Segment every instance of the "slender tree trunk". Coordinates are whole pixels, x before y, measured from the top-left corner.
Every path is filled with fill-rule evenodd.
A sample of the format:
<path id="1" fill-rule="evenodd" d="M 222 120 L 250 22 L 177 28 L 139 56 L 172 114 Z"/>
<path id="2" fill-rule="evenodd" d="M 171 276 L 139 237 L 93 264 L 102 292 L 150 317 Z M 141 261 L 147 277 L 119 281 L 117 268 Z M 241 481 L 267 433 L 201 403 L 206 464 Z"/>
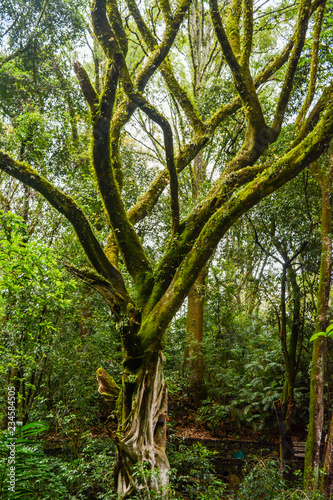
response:
<path id="1" fill-rule="evenodd" d="M 286 295 L 287 262 L 284 262 L 283 269 L 281 287 L 281 315 L 280 334 L 281 345 L 285 363 L 286 375 L 281 400 L 275 403 L 275 409 L 276 411 L 280 436 L 280 457 L 282 465 L 282 469 L 283 477 L 287 480 L 291 480 L 292 474 L 292 469 L 293 449 L 291 435 L 291 426 L 294 407 L 294 393 L 295 369 L 295 359 L 291 358 L 290 345 L 288 350 L 287 337 Z"/>
<path id="2" fill-rule="evenodd" d="M 205 283 L 208 272 L 208 266 L 205 266 L 200 273 L 188 296 L 187 329 L 185 355 L 185 363 L 188 369 L 189 375 L 189 382 L 188 389 L 189 397 L 196 407 L 200 406 L 201 401 L 206 398 L 206 391 L 204 377 L 203 352 L 202 353 L 203 343 L 204 309 L 205 287 Z M 193 165 L 192 194 L 194 199 L 196 200 L 200 191 L 200 187 L 206 176 L 202 152 L 200 152 L 194 160 Z"/>
<path id="3" fill-rule="evenodd" d="M 308 489 L 316 489 L 318 486 L 320 463 L 320 450 L 322 439 L 322 434 L 324 414 L 324 402 L 323 398 L 324 392 L 324 343 L 325 339 L 320 337 L 314 341 L 311 372 L 310 387 L 310 406 L 309 417 L 308 434 L 306 443 L 305 456 L 304 475 L 305 487 Z"/>
<path id="4" fill-rule="evenodd" d="M 123 380 L 121 392 L 117 402 L 119 418 L 119 422 L 116 441 L 117 451 L 117 458 L 115 470 L 115 481 L 117 493 L 121 498 L 132 498 L 138 494 L 147 499 L 151 498 L 152 491 L 156 491 L 160 499 L 167 495 L 169 464 L 166 454 L 167 391 L 163 370 L 165 359 L 161 351 L 149 354 L 138 370 L 126 368 Z"/>
<path id="5" fill-rule="evenodd" d="M 280 457 L 283 477 L 289 482 L 292 478 L 292 470 L 293 450 L 291 430 L 291 422 L 294 410 L 293 386 L 288 385 L 288 380 L 286 380 L 284 386 L 281 400 L 275 402 L 274 404 L 277 417 L 280 439 Z"/>
<path id="6" fill-rule="evenodd" d="M 185 355 L 189 373 L 189 395 L 195 406 L 199 406 L 201 401 L 206 398 L 206 390 L 204 380 L 204 368 L 202 347 L 203 343 L 204 302 L 205 295 L 204 294 L 205 282 L 208 271 L 206 266 L 200 273 L 198 278 L 191 290 L 188 297 L 187 328 L 187 335 Z"/>
<path id="7" fill-rule="evenodd" d="M 320 489 L 325 498 L 331 498 L 333 491 L 333 416 L 332 416 L 327 442 L 325 453 L 324 463 L 323 470 L 323 475 L 321 479 Z"/>
<path id="8" fill-rule="evenodd" d="M 314 341 L 310 385 L 310 404 L 308 434 L 305 453 L 305 462 L 304 475 L 305 487 L 309 489 L 315 489 L 318 487 L 320 463 L 320 448 L 322 440 L 322 435 L 324 415 L 324 353 L 326 341 L 325 337 L 319 337 Z M 333 157 L 331 154 L 328 172 L 326 171 L 317 164 L 312 166 L 316 178 L 320 185 L 322 192 L 322 242 L 321 261 L 317 303 L 317 313 L 316 332 L 323 331 L 326 329 L 328 321 L 328 311 L 332 263 L 332 185 Z"/>
<path id="9" fill-rule="evenodd" d="M 185 355 L 185 362 L 189 370 L 189 385 L 188 389 L 190 398 L 197 407 L 201 402 L 207 396 L 204 380 L 204 370 L 202 349 L 203 345 L 204 301 L 205 282 L 208 271 L 208 265 L 201 272 L 196 282 L 193 286 L 188 296 L 187 329 L 187 333 Z M 202 0 L 195 0 L 191 6 L 188 22 L 192 62 L 193 62 L 193 93 L 195 97 L 199 99 L 202 91 L 205 86 L 207 79 L 209 59 L 212 47 L 212 25 L 203 18 L 204 9 Z M 202 150 L 194 157 L 192 173 L 192 195 L 194 200 L 198 200 L 198 196 L 202 191 L 202 185 L 206 178 L 206 165 L 204 161 Z"/>

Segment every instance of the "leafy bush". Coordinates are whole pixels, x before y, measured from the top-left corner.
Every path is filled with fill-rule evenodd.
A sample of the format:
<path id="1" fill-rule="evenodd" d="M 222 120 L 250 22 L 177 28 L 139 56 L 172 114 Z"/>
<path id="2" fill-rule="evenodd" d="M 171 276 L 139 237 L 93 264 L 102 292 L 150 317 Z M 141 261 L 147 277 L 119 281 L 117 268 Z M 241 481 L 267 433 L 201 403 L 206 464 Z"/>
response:
<path id="1" fill-rule="evenodd" d="M 316 491 L 306 491 L 306 492 L 300 489 L 293 489 L 288 491 L 287 491 L 282 498 L 284 500 L 325 500 L 325 498 L 320 492 Z M 280 500 L 280 496 L 279 499 L 277 498 L 274 500 Z"/>
<path id="2" fill-rule="evenodd" d="M 180 444 L 178 448 L 170 451 L 169 456 L 172 469 L 172 474 L 171 483 L 176 491 L 180 491 L 185 494 L 187 498 L 195 500 L 220 500 L 223 496 L 225 489 L 224 483 L 216 478 L 213 464 L 211 459 L 218 452 L 212 452 L 198 442 L 190 447 Z"/>
<path id="3" fill-rule="evenodd" d="M 68 463 L 62 459 L 48 456 L 42 451 L 42 442 L 37 442 L 31 439 L 36 434 L 46 430 L 48 426 L 38 423 L 30 423 L 17 430 L 15 445 L 15 484 L 14 491 L 8 490 L 9 484 L 8 466 L 9 446 L 13 442 L 8 434 L 4 434 L 0 442 L 0 497 L 4 500 L 15 500 L 20 498 L 26 500 L 70 500 L 87 498 L 88 494 L 94 493 L 102 500 L 111 500 L 115 499 L 113 488 L 114 445 L 110 439 L 102 440 L 90 439 L 82 451 L 81 458 Z"/>
<path id="4" fill-rule="evenodd" d="M 69 484 L 72 494 L 68 497 L 70 500 L 87 498 L 87 493 L 95 494 L 98 499 L 103 500 L 112 500 L 116 498 L 114 493 L 113 482 L 113 476 L 115 456 L 115 446 L 110 438 L 102 439 L 90 438 L 82 451 L 80 458 L 70 463 L 63 472 L 64 476 Z"/>
<path id="5" fill-rule="evenodd" d="M 247 463 L 246 468 L 247 473 L 240 487 L 238 498 L 240 500 L 274 500 L 281 499 L 281 494 L 285 489 L 286 485 L 281 475 L 279 465 L 274 459 L 261 459 L 255 458 Z"/>
<path id="6" fill-rule="evenodd" d="M 254 458 L 247 463 L 245 471 L 246 474 L 237 496 L 237 500 L 321 500 L 325 498 L 317 491 L 305 491 L 294 487 L 290 488 L 282 477 L 279 462 L 270 458 L 266 459 Z"/>

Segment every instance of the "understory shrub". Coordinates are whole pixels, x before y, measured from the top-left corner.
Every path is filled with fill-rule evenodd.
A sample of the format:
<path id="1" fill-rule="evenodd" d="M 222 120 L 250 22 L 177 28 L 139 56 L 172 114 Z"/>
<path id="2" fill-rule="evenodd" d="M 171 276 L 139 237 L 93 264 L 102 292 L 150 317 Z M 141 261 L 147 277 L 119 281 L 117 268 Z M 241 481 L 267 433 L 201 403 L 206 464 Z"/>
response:
<path id="1" fill-rule="evenodd" d="M 247 462 L 245 469 L 245 476 L 242 482 L 238 493 L 235 498 L 239 500 L 324 500 L 324 497 L 318 491 L 306 492 L 300 488 L 287 486 L 288 485 L 281 475 L 281 470 L 279 461 L 269 458 L 263 459 L 255 457 Z"/>
<path id="2" fill-rule="evenodd" d="M 43 453 L 41 442 L 35 440 L 35 435 L 47 430 L 47 425 L 40 423 L 34 422 L 21 427 L 17 426 L 15 435 L 11 436 L 9 432 L 3 434 L 0 441 L 0 495 L 2 500 L 15 500 L 20 498 L 26 500 L 53 500 L 62 499 L 66 497 L 67 490 L 62 473 L 63 466 L 62 462 L 58 459 L 48 457 Z"/>
<path id="3" fill-rule="evenodd" d="M 63 458 L 48 456 L 43 452 L 42 443 L 35 440 L 35 434 L 45 431 L 45 424 L 31 423 L 18 430 L 15 448 L 16 454 L 16 476 L 15 493 L 8 491 L 8 462 L 10 437 L 5 433 L 0 440 L 0 497 L 4 500 L 82 500 L 86 499 L 111 500 L 118 500 L 113 488 L 113 476 L 115 457 L 115 448 L 111 438 L 88 438 L 77 460 L 67 461 Z M 325 500 L 319 492 L 306 492 L 299 488 L 297 482 L 291 489 L 281 476 L 280 463 L 276 459 L 254 457 L 247 461 L 244 471 L 244 478 L 237 493 L 228 492 L 224 483 L 217 478 L 212 460 L 217 452 L 211 451 L 199 443 L 187 447 L 180 439 L 172 439 L 168 451 L 171 466 L 170 477 L 170 486 L 167 492 L 149 490 L 149 486 L 159 470 L 151 471 L 144 463 L 135 465 L 133 476 L 142 485 L 142 489 L 133 500 L 159 500 L 166 493 L 169 500 Z M 301 485 L 302 478 L 298 478 Z"/>
<path id="4" fill-rule="evenodd" d="M 225 484 L 215 476 L 215 471 L 211 460 L 218 452 L 211 451 L 199 443 L 189 446 L 182 444 L 175 445 L 170 447 L 169 455 L 170 463 L 172 468 L 171 483 L 174 490 L 183 494 L 185 498 L 192 500 L 220 500 L 223 496 L 225 492 Z"/>

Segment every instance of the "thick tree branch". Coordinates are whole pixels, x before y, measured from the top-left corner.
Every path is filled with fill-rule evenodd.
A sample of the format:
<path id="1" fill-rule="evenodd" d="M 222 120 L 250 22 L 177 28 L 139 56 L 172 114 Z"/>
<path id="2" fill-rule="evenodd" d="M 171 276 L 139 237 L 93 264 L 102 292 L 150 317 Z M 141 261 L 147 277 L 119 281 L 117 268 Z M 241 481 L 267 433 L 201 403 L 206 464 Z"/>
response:
<path id="1" fill-rule="evenodd" d="M 240 19 L 242 8 L 242 0 L 232 0 L 226 23 L 227 36 L 231 46 L 232 50 L 237 58 L 239 58 L 241 51 L 240 28 Z"/>
<path id="2" fill-rule="evenodd" d="M 167 325 L 179 307 L 195 281 L 203 265 L 207 262 L 221 238 L 236 220 L 264 198 L 300 173 L 303 169 L 317 159 L 328 147 L 333 135 L 333 94 L 331 93 L 327 105 L 327 109 L 323 117 L 311 133 L 297 146 L 285 155 L 246 186 L 233 194 L 221 209 L 215 211 L 204 227 L 192 248 L 183 261 L 175 274 L 167 291 L 146 318 L 142 326 L 140 334 L 142 338 L 144 347 L 148 348 L 159 343 Z M 150 329 L 153 322 L 154 330 Z"/>
<path id="3" fill-rule="evenodd" d="M 97 94 L 95 90 L 85 69 L 81 65 L 78 61 L 74 61 L 74 69 L 83 95 L 86 101 L 90 108 L 92 113 L 94 113 L 98 104 L 98 98 Z"/>
<path id="4" fill-rule="evenodd" d="M 93 164 L 99 188 L 105 209 L 117 240 L 118 246 L 123 255 L 128 270 L 134 280 L 139 294 L 147 287 L 152 273 L 150 264 L 136 232 L 127 217 L 117 181 L 110 149 L 110 126 L 118 82 L 119 68 L 124 56 L 116 37 L 112 33 L 112 46 L 104 47 L 109 59 L 107 72 L 102 93 L 97 106 L 93 106 L 92 111 L 93 133 L 92 148 Z M 106 2 L 102 0 L 96 0 L 93 5 L 93 10 L 92 14 L 96 35 L 105 44 L 104 36 L 101 32 L 102 28 L 110 32 L 111 28 L 106 17 Z M 119 15 L 115 14 L 116 23 Z"/>
<path id="5" fill-rule="evenodd" d="M 288 60 L 291 52 L 294 46 L 298 31 L 297 32 L 297 26 L 295 32 L 292 37 L 287 43 L 282 51 L 273 60 L 268 62 L 267 64 L 254 80 L 254 84 L 256 89 L 258 88 L 268 81 Z M 217 111 L 214 114 L 207 123 L 207 132 L 209 133 L 215 129 L 225 118 L 241 108 L 241 102 L 239 98 L 237 98 L 227 105 L 223 106 Z M 317 0 L 312 3 L 310 10 L 310 17 L 316 11 L 324 0 Z"/>
<path id="6" fill-rule="evenodd" d="M 253 33 L 253 0 L 243 0 L 243 12 L 242 16 L 243 20 L 243 31 L 242 44 L 241 63 L 243 67 L 247 67 L 249 63 L 249 59 L 251 54 Z"/>
<path id="7" fill-rule="evenodd" d="M 128 41 L 127 36 L 122 23 L 122 19 L 119 12 L 116 0 L 106 0 L 107 4 L 107 13 L 110 24 L 116 36 L 119 45 L 121 49 L 124 56 L 126 56 L 128 49 Z"/>
<path id="8" fill-rule="evenodd" d="M 93 148 L 93 163 L 99 187 L 102 197 L 104 205 L 117 240 L 118 246 L 123 255 L 128 270 L 133 278 L 139 292 L 143 290 L 147 284 L 151 275 L 151 267 L 147 257 L 137 234 L 128 219 L 117 182 L 114 174 L 113 163 L 110 152 L 110 137 L 109 133 L 110 121 L 108 114 L 110 111 L 110 103 L 107 99 L 105 103 L 108 110 L 100 114 L 95 120 L 94 127 Z M 106 88 L 105 92 L 109 92 Z"/>
<path id="9" fill-rule="evenodd" d="M 254 81 L 255 88 L 258 88 L 268 81 L 288 60 L 290 52 L 294 44 L 293 38 L 291 39 L 279 55 L 271 61 L 269 61 L 265 67 L 257 76 Z M 229 116 L 238 110 L 241 106 L 241 101 L 239 97 L 237 97 L 227 105 L 223 106 L 217 111 L 214 114 L 207 123 L 207 132 L 212 133 L 219 124 L 224 121 L 227 116 Z"/>
<path id="10" fill-rule="evenodd" d="M 233 170 L 243 168 L 249 164 L 254 163 L 272 140 L 270 128 L 266 124 L 262 109 L 248 65 L 249 52 L 252 44 L 253 17 L 252 8 L 252 0 L 244 0 L 244 8 L 243 17 L 247 16 L 244 22 L 243 50 L 241 60 L 238 60 L 233 51 L 223 26 L 217 0 L 210 0 L 210 6 L 211 16 L 216 35 L 231 71 L 236 89 L 242 102 L 244 111 L 247 121 L 247 127 L 243 146 L 239 152 L 230 168 Z"/>
<path id="11" fill-rule="evenodd" d="M 249 93 L 246 85 L 244 81 L 241 69 L 239 62 L 231 46 L 223 25 L 217 0 L 210 0 L 210 10 L 212 21 L 215 31 L 218 40 L 222 49 L 224 55 L 232 73 L 236 88 L 242 100 L 246 100 L 249 101 L 250 99 Z"/>
<path id="12" fill-rule="evenodd" d="M 148 81 L 154 73 L 160 66 L 167 56 L 179 30 L 180 25 L 183 21 L 190 4 L 192 0 L 181 0 L 178 8 L 172 20 L 165 31 L 161 44 L 156 48 L 137 77 L 134 83 L 138 90 L 142 92 L 144 89 Z"/>
<path id="13" fill-rule="evenodd" d="M 174 75 L 169 61 L 166 58 L 165 61 L 161 64 L 160 69 L 162 75 L 166 83 L 171 94 L 175 97 L 185 113 L 186 116 L 195 130 L 203 130 L 203 124 L 193 104 L 186 91 L 179 84 Z M 135 21 L 142 37 L 145 43 L 150 50 L 154 50 L 158 44 L 156 39 L 149 29 L 143 19 L 135 1 L 136 0 L 127 0 L 127 4 L 131 14 Z"/>
<path id="14" fill-rule="evenodd" d="M 268 166 L 258 166 L 245 168 L 236 172 L 231 172 L 220 178 L 218 182 L 211 190 L 205 199 L 197 205 L 186 219 L 181 223 L 179 236 L 168 250 L 162 260 L 155 274 L 156 277 L 154 286 L 149 303 L 147 305 L 148 312 L 152 306 L 156 304 L 168 287 L 179 264 L 190 251 L 204 226 L 212 215 L 225 204 L 236 188 L 248 183 L 254 179 L 258 173 L 262 172 Z"/>
<path id="15" fill-rule="evenodd" d="M 135 91 L 126 66 L 125 61 L 122 62 L 122 72 L 123 84 L 125 91 L 130 99 L 152 120 L 160 126 L 163 132 L 166 161 L 169 174 L 171 198 L 172 222 L 173 234 L 178 233 L 179 223 L 179 211 L 178 188 L 178 178 L 174 160 L 173 141 L 173 136 L 171 127 L 166 118 L 160 113 L 143 97 L 141 93 Z"/>
<path id="16" fill-rule="evenodd" d="M 245 109 L 245 113 L 249 121 L 251 127 L 256 130 L 260 130 L 266 128 L 265 120 L 262 111 L 261 107 L 250 72 L 242 68 L 233 51 L 223 26 L 218 5 L 217 0 L 210 0 L 210 6 L 211 16 L 216 35 L 218 39 L 225 57 L 232 73 L 236 89 L 239 94 Z"/>
<path id="17" fill-rule="evenodd" d="M 91 6 L 91 15 L 93 27 L 95 35 L 108 59 L 112 59 L 114 55 L 116 47 L 114 41 L 115 41 L 115 37 L 108 20 L 106 10 L 106 0 L 93 0 Z"/>
<path id="18" fill-rule="evenodd" d="M 148 59 L 143 68 L 139 73 L 134 82 L 134 86 L 139 92 L 143 92 L 150 78 L 159 67 L 167 56 L 177 34 L 180 25 L 183 20 L 191 0 L 182 0 L 170 24 L 165 31 L 161 44 L 155 47 L 154 51 Z M 131 100 L 126 97 L 119 105 L 116 112 L 113 117 L 111 125 L 111 145 L 112 155 L 115 172 L 119 184 L 121 187 L 122 179 L 121 164 L 120 160 L 119 147 L 120 134 L 122 129 L 132 116 L 137 106 Z"/>
<path id="19" fill-rule="evenodd" d="M 157 40 L 145 22 L 143 18 L 135 0 L 127 0 L 127 5 L 130 13 L 134 20 L 143 39 L 145 43 L 149 49 L 154 49 L 158 44 Z"/>
<path id="20" fill-rule="evenodd" d="M 170 5 L 169 0 L 159 0 L 159 4 L 165 20 L 166 20 L 167 24 L 172 18 L 171 8 Z"/>

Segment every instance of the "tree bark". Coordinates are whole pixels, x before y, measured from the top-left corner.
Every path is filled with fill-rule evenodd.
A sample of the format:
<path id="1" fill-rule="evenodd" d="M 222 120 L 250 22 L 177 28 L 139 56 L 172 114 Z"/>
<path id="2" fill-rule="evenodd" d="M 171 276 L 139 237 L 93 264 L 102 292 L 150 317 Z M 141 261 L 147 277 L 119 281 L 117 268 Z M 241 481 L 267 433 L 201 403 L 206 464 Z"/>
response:
<path id="1" fill-rule="evenodd" d="M 117 459 L 115 469 L 115 482 L 117 493 L 122 499 L 132 498 L 137 494 L 143 494 L 147 498 L 151 498 L 151 492 L 156 491 L 162 499 L 167 495 L 169 464 L 166 454 L 167 395 L 167 389 L 163 373 L 165 359 L 161 351 L 149 354 L 138 370 L 127 368 L 124 374 L 122 388 L 117 404 L 119 422 L 116 441 L 117 451 Z"/>
<path id="2" fill-rule="evenodd" d="M 189 385 L 188 390 L 190 398 L 196 406 L 199 406 L 202 400 L 205 399 L 206 391 L 204 380 L 204 368 L 202 347 L 203 343 L 204 306 L 204 292 L 205 282 L 208 271 L 207 265 L 200 273 L 196 282 L 189 293 L 188 300 L 187 325 L 187 333 L 185 357 L 189 373 Z"/>
<path id="3" fill-rule="evenodd" d="M 310 410 L 307 442 L 306 442 L 304 475 L 305 487 L 309 489 L 314 489 L 318 488 L 320 464 L 320 448 L 322 440 L 322 435 L 324 416 L 324 356 L 326 340 L 325 337 L 319 337 L 314 341 L 313 350 L 310 386 Z M 317 304 L 317 313 L 316 332 L 325 331 L 328 323 L 328 312 L 332 265 L 332 216 L 333 212 L 332 193 L 333 156 L 331 153 L 328 172 L 318 164 L 314 164 L 312 168 L 315 176 L 321 188 L 322 194 L 322 243 L 321 260 Z"/>
<path id="4" fill-rule="evenodd" d="M 324 404 L 323 400 L 324 390 L 324 338 L 319 338 L 314 341 L 310 385 L 310 408 L 308 434 L 306 443 L 305 456 L 304 475 L 305 487 L 310 490 L 318 487 L 320 463 L 320 450 L 322 439 L 322 434 L 324 414 Z"/>
<path id="5" fill-rule="evenodd" d="M 329 430 L 325 454 L 323 470 L 323 474 L 321 480 L 320 489 L 325 498 L 330 498 L 333 491 L 333 417 L 332 417 Z"/>

